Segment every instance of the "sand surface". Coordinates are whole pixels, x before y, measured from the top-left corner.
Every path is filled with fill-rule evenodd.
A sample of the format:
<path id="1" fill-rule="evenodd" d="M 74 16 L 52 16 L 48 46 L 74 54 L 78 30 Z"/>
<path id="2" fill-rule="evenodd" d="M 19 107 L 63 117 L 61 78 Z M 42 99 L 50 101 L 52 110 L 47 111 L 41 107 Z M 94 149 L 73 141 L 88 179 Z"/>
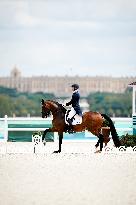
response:
<path id="1" fill-rule="evenodd" d="M 90 147 L 88 143 L 64 143 L 62 153 L 60 154 L 53 154 L 49 151 L 54 149 L 55 144 L 48 144 L 47 153 L 41 154 L 16 154 L 10 153 L 4 154 L 0 154 L 0 205 L 136 205 L 136 154 L 112 153 L 95 154 L 89 151 Z"/>

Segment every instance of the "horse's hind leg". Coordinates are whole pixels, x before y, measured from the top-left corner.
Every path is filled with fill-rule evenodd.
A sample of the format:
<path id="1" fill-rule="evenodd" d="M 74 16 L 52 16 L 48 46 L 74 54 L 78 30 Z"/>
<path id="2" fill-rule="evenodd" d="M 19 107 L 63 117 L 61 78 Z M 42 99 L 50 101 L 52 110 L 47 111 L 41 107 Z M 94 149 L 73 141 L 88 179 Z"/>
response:
<path id="1" fill-rule="evenodd" d="M 95 146 L 97 148 L 99 145 L 100 143 L 100 150 L 95 152 L 99 152 L 100 151 L 101 152 L 103 148 L 104 136 L 101 134 L 99 134 L 98 139 L 99 137 L 98 141 Z"/>
<path id="2" fill-rule="evenodd" d="M 99 134 L 100 146 L 100 150 L 101 152 L 103 148 L 104 136 L 102 134 Z"/>
<path id="3" fill-rule="evenodd" d="M 100 140 L 99 138 L 98 141 L 95 146 L 97 148 L 99 146 Z"/>

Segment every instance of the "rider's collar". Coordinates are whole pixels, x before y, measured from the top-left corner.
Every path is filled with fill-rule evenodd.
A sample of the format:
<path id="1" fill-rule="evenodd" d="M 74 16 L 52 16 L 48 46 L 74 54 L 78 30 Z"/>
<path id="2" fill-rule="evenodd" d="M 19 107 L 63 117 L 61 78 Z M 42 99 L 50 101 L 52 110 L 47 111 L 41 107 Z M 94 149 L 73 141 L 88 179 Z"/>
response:
<path id="1" fill-rule="evenodd" d="M 78 88 L 77 90 L 73 91 L 73 93 L 74 93 L 78 92 Z"/>

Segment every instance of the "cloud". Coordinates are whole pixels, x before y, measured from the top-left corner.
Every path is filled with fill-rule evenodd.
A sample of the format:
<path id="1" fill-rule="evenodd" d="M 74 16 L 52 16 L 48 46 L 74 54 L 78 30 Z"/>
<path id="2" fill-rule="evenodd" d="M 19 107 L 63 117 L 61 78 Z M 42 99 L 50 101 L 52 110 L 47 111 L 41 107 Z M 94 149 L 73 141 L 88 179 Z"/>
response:
<path id="1" fill-rule="evenodd" d="M 108 22 L 115 21 L 136 21 L 136 0 L 110 0 L 112 1 L 106 0 L 76 0 L 60 0 L 41 1 L 35 0 L 36 1 L 26 0 L 17 0 L 19 1 L 13 0 L 9 1 L 1 0 L 0 3 L 0 27 L 7 27 L 11 28 L 20 27 L 26 28 L 31 27 L 45 27 L 49 24 L 54 22 L 55 23 L 63 22 L 67 23 L 67 25 L 73 22 L 78 22 L 82 23 L 90 22 L 90 25 L 94 26 L 94 22 L 100 22 L 104 21 Z"/>
<path id="2" fill-rule="evenodd" d="M 40 20 L 36 17 L 31 15 L 29 1 L 30 0 L 26 1 L 7 1 L 1 0 L 0 3 L 0 27 L 1 29 L 8 28 L 12 29 L 24 27 L 28 28 L 29 27 L 36 27 L 38 24 L 39 26 Z"/>
<path id="3" fill-rule="evenodd" d="M 136 2 L 133 0 L 81 0 L 51 0 L 47 1 L 35 0 L 4 0 L 0 0 L 0 54 L 1 58 L 0 63 L 0 68 L 5 68 L 5 70 L 0 71 L 0 73 L 6 72 L 6 66 L 9 70 L 15 63 L 23 69 L 25 74 L 42 73 L 46 73 L 52 75 L 56 73 L 65 74 L 73 67 L 73 73 L 83 75 L 83 74 L 98 75 L 103 73 L 117 75 L 124 73 L 128 73 L 128 75 L 135 72 L 136 62 L 135 58 L 136 48 Z M 130 68 L 132 72 L 128 72 Z"/>
<path id="4" fill-rule="evenodd" d="M 135 10 L 136 8 L 136 4 L 135 0 L 113 0 L 94 0 L 71 0 L 67 1 L 65 0 L 63 1 L 51 1 L 47 4 L 49 16 L 49 19 L 60 21 L 95 21 L 109 21 L 122 20 L 120 21 L 127 20 L 136 20 L 136 14 Z"/>

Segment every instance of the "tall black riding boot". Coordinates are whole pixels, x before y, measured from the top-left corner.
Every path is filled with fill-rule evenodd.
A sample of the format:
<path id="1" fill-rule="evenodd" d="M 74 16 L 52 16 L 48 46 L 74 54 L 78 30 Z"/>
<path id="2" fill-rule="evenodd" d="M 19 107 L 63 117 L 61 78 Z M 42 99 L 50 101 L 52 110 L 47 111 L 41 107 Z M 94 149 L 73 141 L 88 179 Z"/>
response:
<path id="1" fill-rule="evenodd" d="M 68 131 L 70 134 L 73 133 L 73 128 L 72 121 L 73 120 L 69 119 L 67 120 L 69 124 Z"/>

